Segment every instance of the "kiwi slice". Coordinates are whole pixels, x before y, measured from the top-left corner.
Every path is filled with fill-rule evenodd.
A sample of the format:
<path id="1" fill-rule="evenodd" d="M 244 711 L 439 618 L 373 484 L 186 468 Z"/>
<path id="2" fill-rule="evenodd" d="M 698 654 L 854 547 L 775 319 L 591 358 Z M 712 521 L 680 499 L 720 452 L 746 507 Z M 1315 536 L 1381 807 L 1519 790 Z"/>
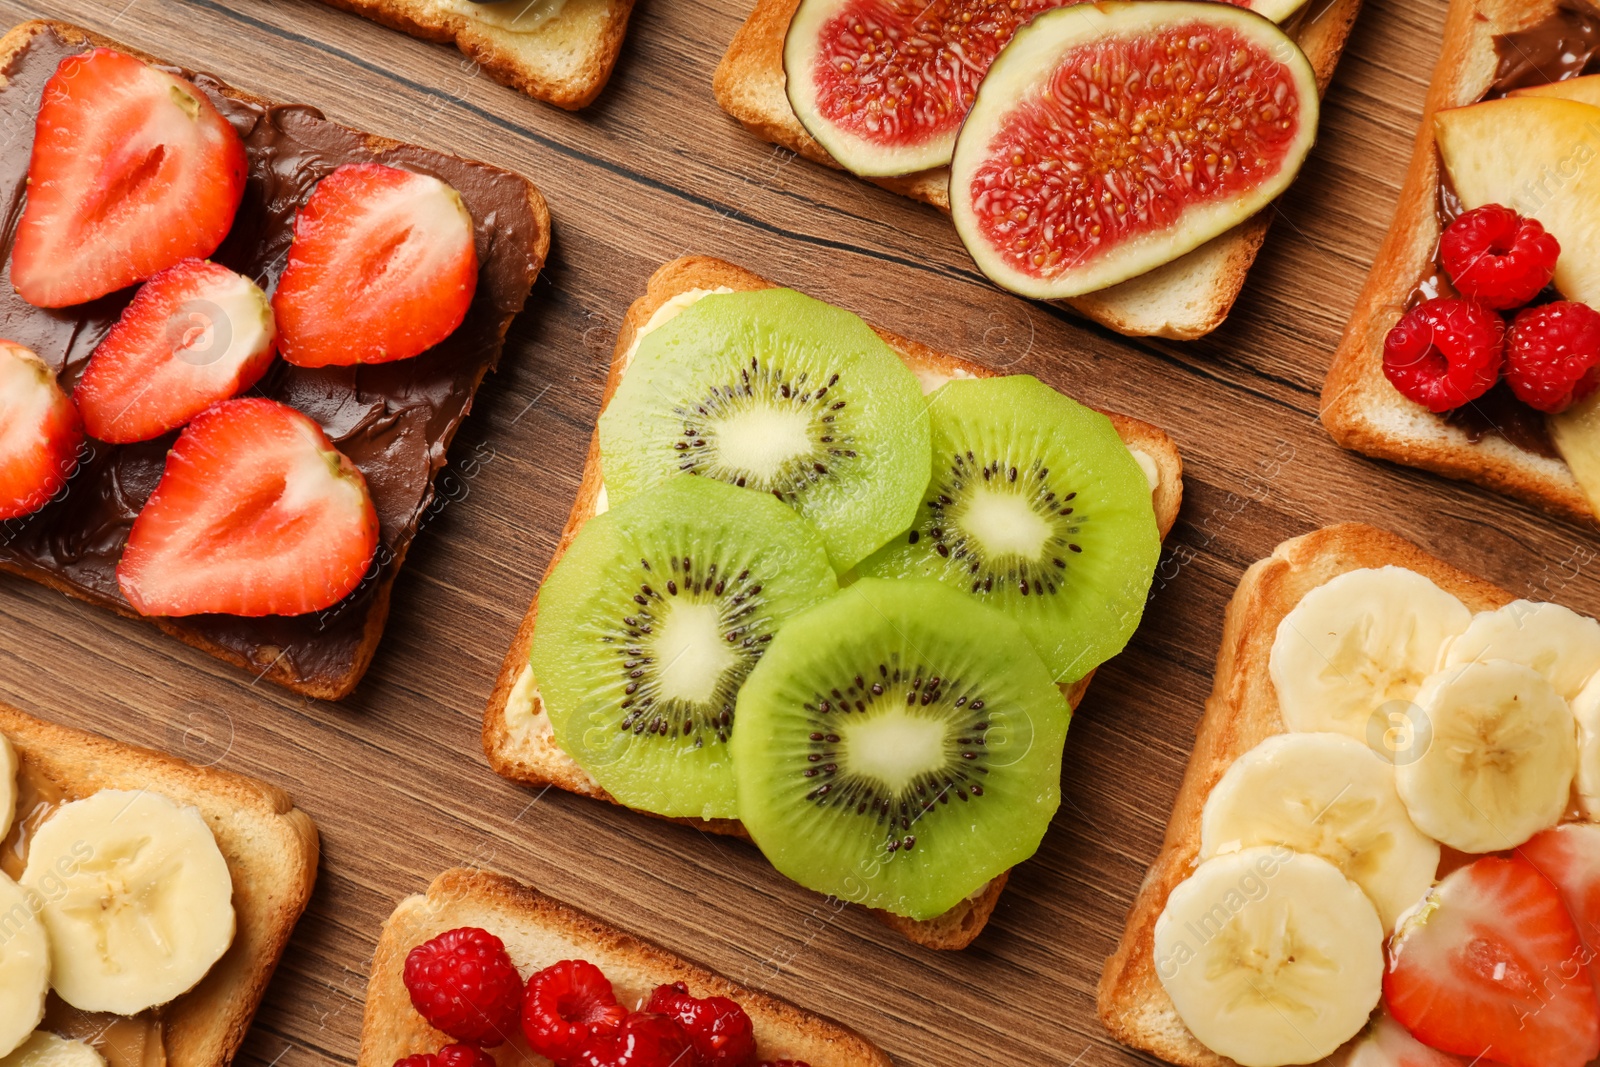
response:
<path id="1" fill-rule="evenodd" d="M 909 526 L 929 473 L 927 413 L 918 381 L 891 349 L 857 316 L 788 289 L 706 295 L 646 337 L 599 423 L 604 479 L 611 499 L 621 501 L 682 473 L 694 474 L 774 495 L 816 524 L 837 570 L 846 570 Z"/>
<path id="2" fill-rule="evenodd" d="M 934 581 L 862 579 L 786 625 L 741 690 L 732 745 L 741 820 L 776 869 L 811 889 L 919 920 L 943 914 L 996 876 L 1034 853 L 1059 803 L 1059 777 L 1070 708 L 1018 626 L 1004 615 Z"/>
<path id="3" fill-rule="evenodd" d="M 949 381 L 928 398 L 932 434 L 933 474 L 911 528 L 860 566 L 864 576 L 936 578 L 1004 611 L 1020 624 L 1059 683 L 1073 682 L 1122 649 L 1139 623 L 1159 556 L 1160 542 L 1149 482 L 1109 419 L 1027 376 Z"/>
<path id="4" fill-rule="evenodd" d="M 837 584 L 821 539 L 812 526 L 776 500 L 702 478 L 672 480 L 588 521 L 541 588 L 530 665 L 559 746 L 620 803 L 662 815 L 711 819 L 737 817 L 736 794 L 728 748 L 738 690 L 786 620 L 836 592 Z"/>

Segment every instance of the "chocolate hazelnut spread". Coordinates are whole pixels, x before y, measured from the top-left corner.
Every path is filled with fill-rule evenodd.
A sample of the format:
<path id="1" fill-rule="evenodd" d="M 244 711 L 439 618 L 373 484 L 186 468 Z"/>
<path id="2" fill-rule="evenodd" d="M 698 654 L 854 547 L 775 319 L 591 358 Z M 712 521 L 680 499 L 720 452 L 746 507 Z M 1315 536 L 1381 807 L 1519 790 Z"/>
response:
<path id="1" fill-rule="evenodd" d="M 1515 89 L 1544 84 L 1596 72 L 1600 55 L 1600 9 L 1585 0 L 1562 0 L 1550 17 L 1526 29 L 1496 36 L 1494 44 L 1498 58 L 1497 75 L 1482 99 L 1500 98 Z M 1488 436 L 1499 436 L 1521 450 L 1559 460 L 1542 414 L 1519 402 L 1502 383 L 1474 402 L 1447 413 L 1445 422 L 1464 431 L 1473 444 Z M 1407 310 L 1432 297 L 1458 295 L 1436 253 L 1432 266 L 1409 293 L 1405 305 Z M 1441 233 L 1463 210 L 1441 162 L 1436 213 Z"/>
<path id="2" fill-rule="evenodd" d="M 106 1060 L 108 1067 L 164 1067 L 167 1061 L 161 1020 L 155 1012 L 145 1012 L 133 1017 L 79 1011 L 51 992 L 42 1028 L 62 1036 L 82 1040 L 96 1048 Z M 62 805 L 80 798 L 40 771 L 33 762 L 23 756 L 18 767 L 16 813 L 11 830 L 0 846 L 0 871 L 15 880 L 20 878 L 26 865 L 28 844 L 32 834 Z"/>
<path id="3" fill-rule="evenodd" d="M 166 628 L 242 665 L 253 665 L 290 684 L 353 682 L 369 656 L 368 629 L 381 627 L 392 582 L 433 494 L 434 478 L 446 464 L 446 450 L 484 374 L 498 361 L 505 330 L 528 296 L 544 240 L 524 179 L 496 168 L 409 145 L 369 149 L 364 135 L 326 120 L 311 107 L 262 105 L 228 96 L 223 83 L 208 75 L 167 68 L 193 81 L 240 133 L 251 164 L 245 197 L 228 238 L 212 258 L 272 289 L 291 240 L 294 215 L 321 178 L 343 163 L 373 160 L 437 177 L 456 188 L 473 217 L 481 272 L 476 297 L 464 323 L 450 338 L 417 358 L 380 365 L 303 369 L 278 361 L 254 391 L 293 406 L 320 422 L 332 441 L 365 474 L 380 521 L 380 542 L 373 570 L 357 591 L 327 611 L 307 616 L 252 618 L 212 615 L 159 621 Z M 61 498 L 27 519 L 0 524 L 0 567 L 44 581 L 83 599 L 129 614 L 133 611 L 119 591 L 114 573 L 133 521 L 160 478 L 174 434 L 126 447 L 89 441 L 87 454 Z M 30 347 L 60 373 L 63 387 L 71 390 L 93 350 L 133 295 L 130 290 L 62 311 L 35 308 L 18 297 L 9 281 L 9 254 L 23 202 L 36 111 L 45 83 L 63 58 L 87 49 L 47 30 L 37 35 L 6 65 L 0 95 L 0 122 L 8 132 L 7 152 L 0 154 L 0 201 L 5 277 L 0 277 L 0 336 Z"/>

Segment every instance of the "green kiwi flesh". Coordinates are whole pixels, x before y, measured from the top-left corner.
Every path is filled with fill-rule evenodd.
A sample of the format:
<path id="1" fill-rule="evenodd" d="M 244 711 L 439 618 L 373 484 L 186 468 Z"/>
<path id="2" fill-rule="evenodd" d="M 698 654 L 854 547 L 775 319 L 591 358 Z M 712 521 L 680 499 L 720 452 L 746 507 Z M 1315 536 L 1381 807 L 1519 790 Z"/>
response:
<path id="1" fill-rule="evenodd" d="M 695 474 L 773 495 L 816 523 L 837 570 L 846 570 L 909 526 L 929 473 L 928 428 L 920 384 L 893 351 L 857 316 L 788 289 L 705 295 L 644 338 L 599 423 L 603 476 L 611 500 L 620 502 L 678 475 Z"/>
<path id="2" fill-rule="evenodd" d="M 736 792 L 728 747 L 739 689 L 787 620 L 834 593 L 838 587 L 822 541 L 812 525 L 775 499 L 703 478 L 673 479 L 587 521 L 540 589 L 530 665 L 559 747 L 621 804 L 662 815 L 708 819 L 737 817 Z"/>
<path id="3" fill-rule="evenodd" d="M 732 743 L 740 816 L 757 845 L 780 872 L 815 891 L 919 920 L 944 914 L 996 876 L 1034 854 L 1058 806 L 1061 759 L 1071 708 L 1018 626 L 1001 613 L 936 581 L 866 579 L 787 623 L 741 689 Z"/>
<path id="4" fill-rule="evenodd" d="M 1027 376 L 949 381 L 928 398 L 934 467 L 923 501 L 910 528 L 859 567 L 863 576 L 935 578 L 1005 612 L 1020 624 L 1059 683 L 1074 682 L 1122 649 L 1138 625 L 1159 558 L 1160 540 L 1149 481 L 1109 419 Z"/>

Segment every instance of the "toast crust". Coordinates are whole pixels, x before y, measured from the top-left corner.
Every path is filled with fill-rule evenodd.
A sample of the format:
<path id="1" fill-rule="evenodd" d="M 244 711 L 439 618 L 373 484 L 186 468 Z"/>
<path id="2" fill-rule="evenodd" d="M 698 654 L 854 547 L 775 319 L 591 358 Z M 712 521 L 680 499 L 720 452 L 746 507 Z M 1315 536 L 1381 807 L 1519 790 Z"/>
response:
<path id="1" fill-rule="evenodd" d="M 1321 393 L 1321 420 L 1336 442 L 1344 448 L 1478 485 L 1525 501 L 1575 523 L 1594 526 L 1596 512 L 1563 461 L 1525 451 L 1494 434 L 1473 442 L 1465 432 L 1400 395 L 1382 374 L 1382 348 L 1385 335 L 1402 314 L 1415 284 L 1430 271 L 1440 231 L 1436 208 L 1441 169 L 1433 135 L 1433 115 L 1440 109 L 1468 104 L 1481 98 L 1495 78 L 1497 63 L 1493 37 L 1536 24 L 1555 12 L 1559 0 L 1452 0 L 1445 26 L 1443 47 L 1425 102 L 1423 116 L 1393 221 L 1344 333 Z"/>
<path id="2" fill-rule="evenodd" d="M 597 965 L 614 982 L 620 1002 L 631 1009 L 658 985 L 683 982 L 695 997 L 722 996 L 734 1000 L 750 1015 L 762 1059 L 800 1059 L 817 1067 L 892 1067 L 889 1057 L 851 1029 L 762 992 L 744 987 L 500 874 L 457 867 L 438 876 L 424 894 L 403 899 L 382 929 L 369 981 L 358 1064 L 362 1067 L 385 1067 L 410 1054 L 436 1050 L 451 1039 L 427 1025 L 413 1007 L 403 981 L 403 962 L 411 948 L 447 930 L 464 925 L 480 926 L 501 937 L 523 976 L 563 959 L 581 958 Z M 492 1052 L 501 1067 L 525 1067 L 530 1061 L 544 1063 L 530 1052 L 520 1033 Z"/>
<path id="3" fill-rule="evenodd" d="M 156 626 L 168 635 L 215 658 L 301 694 L 318 699 L 338 700 L 350 695 L 370 665 L 386 625 L 393 584 L 402 571 L 410 540 L 398 548 L 392 572 L 374 593 L 360 645 L 347 672 L 339 676 L 301 679 L 277 659 L 257 662 L 188 628 L 181 619 L 142 616 L 121 600 L 97 596 L 55 574 L 13 564 L 0 557 L 0 570 L 18 574 L 74 598 Z M 4 67 L 38 35 L 49 31 L 77 46 L 110 48 L 152 64 L 166 65 L 167 61 L 75 25 L 53 20 L 35 20 L 15 26 L 0 39 L 0 69 Z M 529 289 L 547 257 L 551 238 L 551 217 L 542 192 L 522 177 L 535 230 L 535 243 L 531 251 L 536 266 L 529 278 Z M 360 133 L 364 148 L 375 155 L 410 146 L 404 142 L 368 133 Z M 227 97 L 261 107 L 270 107 L 274 102 L 248 91 L 225 85 L 219 90 Z M 498 331 L 502 343 L 512 319 L 508 316 Z M 441 437 L 440 446 L 447 451 L 455 430 Z M 488 370 L 487 365 L 473 384 L 474 395 Z"/>
<path id="4" fill-rule="evenodd" d="M 491 767 L 502 776 L 534 787 L 555 787 L 608 802 L 617 803 L 558 747 L 532 685 L 527 664 L 536 624 L 537 599 L 522 622 L 508 652 L 485 713 L 482 742 Z M 602 412 L 618 387 L 638 330 L 670 299 L 685 292 L 724 288 L 738 291 L 769 288 L 776 284 L 727 262 L 707 257 L 685 257 L 665 264 L 650 278 L 645 295 L 631 306 L 621 326 L 602 403 Z M 875 917 L 922 946 L 940 949 L 963 949 L 982 931 L 998 900 L 1006 878 L 1003 874 L 974 896 L 936 919 L 917 921 L 874 910 Z M 1107 413 L 1126 442 L 1152 459 L 1159 476 L 1153 499 L 1159 529 L 1164 539 L 1175 521 L 1182 497 L 1182 462 L 1174 443 L 1162 430 L 1128 416 Z M 881 338 L 919 375 L 993 377 L 992 370 L 874 327 Z M 548 568 L 553 569 L 584 523 L 594 514 L 602 487 L 598 426 L 593 434 L 578 495 Z M 729 836 L 748 837 L 735 820 L 672 820 Z M 1093 676 L 1092 672 L 1066 690 L 1070 704 L 1076 709 Z M 531 714 L 521 718 L 512 697 L 519 686 L 528 688 L 518 696 L 531 699 Z"/>
<path id="5" fill-rule="evenodd" d="M 462 13 L 439 10 L 421 0 L 322 0 L 329 4 L 421 39 L 454 46 L 497 81 L 537 99 L 571 111 L 591 104 L 607 83 L 620 54 L 634 0 L 568 0 L 561 13 L 531 32 L 517 32 L 486 24 Z"/>
<path id="6" fill-rule="evenodd" d="M 1085 316 L 1125 335 L 1190 340 L 1211 332 L 1228 316 L 1264 239 L 1272 215 L 1265 210 L 1209 243 L 1145 274 L 1108 288 L 1059 302 Z M 787 99 L 783 52 L 787 30 L 801 0 L 760 0 L 732 41 L 714 76 L 713 90 L 720 106 L 757 136 L 833 169 L 844 169 L 802 126 Z M 1287 24 L 1316 72 L 1319 91 L 1325 93 L 1359 10 L 1360 0 L 1314 0 Z M 889 190 L 949 212 L 947 167 L 914 174 L 869 180 Z"/>
<path id="7" fill-rule="evenodd" d="M 222 1067 L 231 1061 L 242 1042 L 295 925 L 309 901 L 317 872 L 320 843 L 315 825 L 282 790 L 250 778 L 37 719 L 0 702 L 0 732 L 11 741 L 25 765 L 70 796 L 84 797 L 104 789 L 149 790 L 199 809 L 214 834 L 232 875 L 237 928 L 233 944 L 200 983 L 161 1010 L 168 1067 Z"/>
<path id="8" fill-rule="evenodd" d="M 1172 890 L 1194 870 L 1199 850 L 1201 813 L 1210 791 L 1235 760 L 1267 738 L 1286 731 L 1268 671 L 1269 656 L 1279 624 L 1307 592 L 1350 570 L 1394 565 L 1418 572 L 1463 601 L 1472 612 L 1495 609 L 1515 599 L 1511 593 L 1442 561 L 1400 537 L 1364 524 L 1334 525 L 1285 542 L 1246 571 L 1227 608 L 1213 686 L 1161 849 L 1140 887 L 1117 950 L 1107 961 L 1098 986 L 1097 1004 L 1101 1020 L 1117 1040 L 1183 1067 L 1233 1067 L 1233 1062 L 1203 1047 L 1183 1024 L 1159 980 L 1154 963 L 1153 930 Z M 1324 1064 L 1342 1063 L 1337 1053 Z"/>

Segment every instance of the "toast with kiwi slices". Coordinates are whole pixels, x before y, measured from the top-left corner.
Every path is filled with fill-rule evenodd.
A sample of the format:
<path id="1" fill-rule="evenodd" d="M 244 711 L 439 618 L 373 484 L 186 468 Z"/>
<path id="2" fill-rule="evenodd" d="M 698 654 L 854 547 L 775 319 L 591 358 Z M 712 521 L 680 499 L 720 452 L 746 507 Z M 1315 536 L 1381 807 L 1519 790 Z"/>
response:
<path id="1" fill-rule="evenodd" d="M 1173 891 L 1193 872 L 1201 852 L 1202 812 L 1218 783 L 1241 756 L 1289 729 L 1269 665 L 1280 624 L 1310 592 L 1347 573 L 1366 568 L 1398 567 L 1421 576 L 1466 606 L 1461 613 L 1491 611 L 1512 602 L 1512 594 L 1435 557 L 1402 538 L 1370 526 L 1352 523 L 1327 527 L 1280 544 L 1270 556 L 1247 569 L 1227 608 L 1212 690 L 1199 727 L 1196 744 L 1173 809 L 1164 843 L 1140 887 L 1115 953 L 1108 959 L 1098 986 L 1098 1010 L 1103 1023 L 1117 1040 L 1184 1067 L 1226 1067 L 1234 1062 L 1205 1047 L 1184 1024 L 1157 971 L 1155 928 Z M 1336 1055 L 1322 1062 L 1345 1063 Z"/>
<path id="2" fill-rule="evenodd" d="M 1224 321 L 1238 296 L 1266 234 L 1272 213 L 1264 209 L 1220 235 L 1160 266 L 1099 290 L 1060 301 L 1085 316 L 1123 334 L 1187 340 L 1208 334 Z M 818 163 L 837 168 L 842 164 L 802 125 L 790 97 L 784 60 L 789 34 L 803 0 L 759 0 L 731 43 L 715 74 L 714 92 L 720 107 L 756 135 Z M 1319 0 L 1313 4 L 1273 3 L 1267 6 L 1292 12 L 1283 19 L 1283 29 L 1306 55 L 1319 93 L 1326 91 L 1360 6 L 1360 0 Z M 868 179 L 889 190 L 951 212 L 948 166 Z M 989 18 L 981 5 L 942 5 L 947 16 Z M 925 4 L 889 5 L 907 11 L 924 14 Z M 1030 2 L 1026 10 L 1035 13 L 1055 5 Z"/>
<path id="3" fill-rule="evenodd" d="M 454 45 L 491 77 L 532 97 L 569 110 L 581 108 L 593 102 L 606 85 L 620 53 L 634 0 L 323 0 L 327 3 L 428 41 Z"/>
<path id="4" fill-rule="evenodd" d="M 989 651 L 1003 664 L 1014 661 L 1015 670 L 984 668 L 995 687 L 1013 686 L 1018 705 L 1042 708 L 1041 730 L 1064 729 L 1069 707 L 1079 703 L 1093 673 L 1087 662 L 1063 654 L 1051 667 L 1030 648 L 1052 633 L 1056 641 L 1070 644 L 1086 619 L 1050 616 L 1048 612 L 1023 624 L 968 595 L 973 579 L 980 585 L 989 575 L 972 576 L 966 568 L 973 559 L 971 548 L 951 539 L 937 510 L 960 507 L 958 485 L 1005 487 L 1008 492 L 1026 492 L 1037 507 L 1019 519 L 1042 524 L 1041 531 L 1080 529 L 1077 512 L 1089 499 L 1069 500 L 1043 485 L 1049 472 L 1038 462 L 998 470 L 956 454 L 937 466 L 906 466 L 906 461 L 880 460 L 865 445 L 844 440 L 844 424 L 824 421 L 859 404 L 896 412 L 906 402 L 904 381 L 881 387 L 880 378 L 909 373 L 913 392 L 930 392 L 949 382 L 968 387 L 999 376 L 983 367 L 872 327 L 853 334 L 848 327 L 855 317 L 791 292 L 734 265 L 708 257 L 688 257 L 666 264 L 651 277 L 645 295 L 630 308 L 620 332 L 605 392 L 601 419 L 591 446 L 584 477 L 538 602 L 530 607 L 508 653 L 485 715 L 483 737 L 490 764 L 502 776 L 533 786 L 553 786 L 582 795 L 644 809 L 636 798 L 630 804 L 606 788 L 563 749 L 529 657 L 549 656 L 552 663 L 573 662 L 578 649 L 563 650 L 559 637 L 539 634 L 547 617 L 560 617 L 559 630 L 571 633 L 575 616 L 559 589 L 570 573 L 581 575 L 588 562 L 558 568 L 568 551 L 580 551 L 586 557 L 624 559 L 631 566 L 642 562 L 623 555 L 652 529 L 633 502 L 648 498 L 656 512 L 681 518 L 711 510 L 725 526 L 762 530 L 762 552 L 778 552 L 782 565 L 765 567 L 765 573 L 782 573 L 784 585 L 769 598 L 766 587 L 750 593 L 747 567 L 721 563 L 690 553 L 658 555 L 652 572 L 637 571 L 638 589 L 626 589 L 644 603 L 625 609 L 626 626 L 639 627 L 644 612 L 658 612 L 669 597 L 692 592 L 701 599 L 713 592 L 734 611 L 743 610 L 750 595 L 761 599 L 762 611 L 770 613 L 776 596 L 791 605 L 795 619 L 803 616 L 817 640 L 784 642 L 781 630 L 769 646 L 772 628 L 756 620 L 748 631 L 740 621 L 728 627 L 729 647 L 738 655 L 746 647 L 771 650 L 755 667 L 766 680 L 768 693 L 780 693 L 812 664 L 829 659 L 830 611 L 850 618 L 846 596 L 835 594 L 838 571 L 851 567 L 864 576 L 852 587 L 857 614 L 906 619 L 902 629 L 914 636 L 920 615 L 946 612 L 978 620 L 973 626 L 1010 638 L 1010 649 Z M 818 422 L 808 430 L 826 453 L 812 462 L 821 467 L 857 468 L 851 476 L 879 485 L 894 505 L 874 508 L 894 514 L 883 520 L 887 544 L 875 551 L 840 534 L 826 501 L 787 500 L 783 489 L 770 496 L 706 484 L 718 480 L 717 457 L 700 426 L 685 425 L 681 414 L 662 428 L 663 440 L 680 465 L 712 477 L 667 479 L 669 483 L 621 502 L 618 485 L 602 475 L 602 435 L 641 384 L 669 391 L 682 365 L 711 361 L 675 357 L 693 353 L 707 330 L 739 330 L 713 311 L 713 297 L 725 293 L 763 302 L 772 316 L 795 315 L 809 322 L 840 316 L 841 329 L 830 336 L 837 360 L 863 359 L 873 345 L 884 345 L 900 366 L 891 376 L 876 370 L 864 384 L 855 377 L 837 380 L 845 371 L 810 368 L 810 386 L 771 382 L 763 365 L 731 366 L 732 384 L 708 387 L 709 404 L 735 403 L 745 390 L 772 389 L 798 411 L 813 411 Z M 1148 528 L 1150 553 L 1174 523 L 1182 495 L 1182 464 L 1175 446 L 1162 430 L 1123 415 L 1098 416 L 1030 379 L 1016 379 L 1033 387 L 1018 410 L 1030 411 L 1040 404 L 1055 417 L 1079 417 L 1110 438 L 1118 454 L 1108 464 L 1123 479 L 1136 472 L 1139 501 L 1127 504 L 1130 512 L 1142 509 Z M 876 907 L 876 916 L 918 943 L 937 948 L 960 948 L 970 943 L 987 922 L 1006 880 L 1000 869 L 988 881 L 935 915 L 914 918 Z M 874 686 L 916 694 L 915 706 L 985 708 L 982 695 L 961 689 L 959 678 L 934 676 L 894 677 L 904 666 L 903 649 L 884 654 L 883 663 L 854 666 L 850 677 L 842 677 L 839 701 L 825 695 L 823 703 L 839 703 L 850 689 L 850 702 L 877 699 Z M 753 751 L 783 751 L 816 775 L 797 772 L 789 785 L 821 777 L 800 793 L 801 799 L 828 782 L 833 762 L 826 753 L 838 740 L 828 728 L 795 730 L 795 724 L 768 722 L 770 729 L 752 730 L 747 740 Z M 1102 547 L 1085 533 L 1072 535 L 1047 566 L 1052 573 L 1013 572 L 1002 581 L 1013 604 L 1038 602 L 1043 609 L 1045 585 L 1069 584 L 1100 572 L 1077 565 Z M 698 807 L 669 816 L 713 832 L 749 837 L 784 821 L 782 805 L 777 803 L 761 827 L 748 827 L 732 814 L 715 816 L 727 797 L 703 796 Z M 952 737 L 951 757 L 975 768 L 967 781 L 984 772 L 976 771 L 1012 727 L 974 714 L 969 731 Z M 663 731 L 656 718 L 629 714 L 626 707 L 608 726 L 586 721 L 577 733 L 563 720 L 569 737 L 582 737 L 590 759 L 608 746 L 610 736 Z M 664 685 L 678 683 L 664 670 L 631 659 L 627 640 L 609 651 L 623 658 L 607 669 L 617 682 L 645 686 L 620 700 L 660 692 Z M 960 424 L 956 417 L 929 419 L 922 413 L 904 431 L 930 443 Z M 653 342 L 648 374 L 628 376 L 644 339 Z M 962 784 L 959 799 L 952 790 L 945 803 L 968 805 L 980 797 L 989 802 L 982 785 L 976 794 Z M 727 725 L 712 719 L 703 738 L 707 746 L 724 743 Z M 670 658 L 672 671 L 707 653 L 685 648 Z M 938 893 L 907 889 L 924 910 L 938 900 Z M 692 744 L 686 744 L 686 766 L 694 764 L 702 735 L 696 726 Z M 606 520 L 575 549 L 579 534 L 599 514 Z M 707 310 L 689 327 L 685 307 L 697 304 Z M 851 794 L 858 807 L 886 800 Z M 634 782 L 648 784 L 653 772 L 642 766 Z M 666 744 L 679 736 L 675 729 L 659 733 Z M 1109 620 L 1106 625 L 1128 631 L 1127 620 Z M 917 587 L 902 598 L 896 581 Z M 946 410 L 957 416 L 970 405 L 956 404 Z M 1027 579 L 1031 598 L 1022 596 L 1020 582 Z M 906 847 L 905 833 L 895 837 L 896 849 Z M 832 799 L 840 801 L 848 789 L 843 783 Z M 573 683 L 569 674 L 560 684 L 583 686 L 582 677 Z M 637 468 L 619 475 L 624 480 L 640 475 Z M 559 587 L 546 603 L 545 592 L 553 584 Z M 749 448 L 759 450 L 761 441 L 753 439 Z M 1142 610 L 1143 592 L 1137 592 L 1137 605 Z M 931 847 L 925 842 L 913 842 L 911 847 Z M 617 447 L 614 435 L 606 446 Z M 1105 648 L 1093 654 L 1103 659 Z"/>
<path id="5" fill-rule="evenodd" d="M 59 872 L 68 882 L 44 893 L 48 900 L 116 898 L 103 879 L 125 877 L 127 885 L 144 887 L 136 900 L 126 898 L 102 921 L 125 924 L 108 932 L 115 952 L 160 952 L 133 931 L 138 921 L 162 920 L 163 878 L 204 880 L 210 872 L 189 867 L 198 850 L 187 837 L 182 849 L 163 850 L 170 824 L 151 818 L 150 801 L 167 808 L 167 816 L 201 817 L 232 879 L 232 940 L 196 984 L 159 1007 L 127 1016 L 74 1008 L 59 993 L 69 982 L 58 962 L 40 1031 L 91 1045 L 113 1067 L 159 1063 L 172 1067 L 216 1067 L 231 1061 L 244 1038 L 294 928 L 309 901 L 317 872 L 320 839 L 313 821 L 278 788 L 244 776 L 47 722 L 0 703 L 0 829 L 9 826 L 0 849 L 0 880 L 43 886 Z M 100 814 L 99 830 L 126 834 L 114 824 L 144 828 L 144 842 L 127 853 L 144 852 L 157 866 L 140 869 L 133 855 L 119 863 L 115 839 L 96 840 L 80 820 L 58 824 L 54 845 L 69 841 L 74 852 L 97 847 L 106 862 L 94 866 L 56 860 L 36 883 L 33 875 L 53 844 L 40 842 L 59 813 L 97 796 L 116 814 Z M 201 923 L 192 897 L 177 905 L 189 922 L 165 947 L 166 966 L 139 972 L 133 994 L 156 1000 L 156 982 L 170 980 L 181 957 L 194 953 Z M 22 938 L 8 903 L 0 943 L 0 1031 L 9 1031 L 18 1020 L 15 983 L 26 964 L 7 942 Z M 40 1063 L 99 1062 L 81 1048 L 35 1034 Z M 82 1003 L 83 981 L 75 978 L 73 995 Z"/>
<path id="6" fill-rule="evenodd" d="M 487 870 L 458 868 L 442 872 L 425 891 L 402 900 L 384 924 L 373 959 L 367 992 L 358 1067 L 389 1067 L 406 1056 L 433 1053 L 454 1039 L 431 1026 L 415 1009 L 404 980 L 406 956 L 421 944 L 462 926 L 484 930 L 502 941 L 511 961 L 524 979 L 561 961 L 579 961 L 597 967 L 624 1008 L 647 1004 L 656 988 L 681 982 L 695 998 L 724 997 L 738 1005 L 749 1018 L 756 1052 L 763 1063 L 795 1062 L 817 1067 L 890 1067 L 888 1056 L 850 1028 L 760 991 L 736 983 L 504 875 Z M 523 1034 L 513 1027 L 506 1043 L 486 1051 L 506 1067 L 544 1061 L 531 1052 Z"/>

